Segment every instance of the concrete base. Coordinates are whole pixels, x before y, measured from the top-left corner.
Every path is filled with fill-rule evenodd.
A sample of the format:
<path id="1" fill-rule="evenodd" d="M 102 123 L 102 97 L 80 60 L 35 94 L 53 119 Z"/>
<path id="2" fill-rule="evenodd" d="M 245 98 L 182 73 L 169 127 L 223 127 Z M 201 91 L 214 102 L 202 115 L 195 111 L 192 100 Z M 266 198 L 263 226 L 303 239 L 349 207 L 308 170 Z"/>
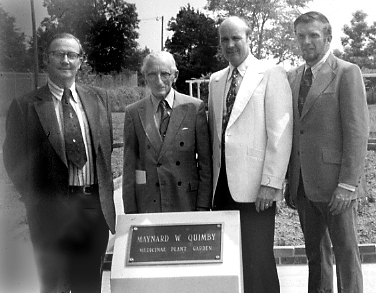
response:
<path id="1" fill-rule="evenodd" d="M 201 293 L 239 293 L 243 293 L 241 252 L 240 219 L 238 211 L 227 211 L 223 212 L 198 212 L 120 215 L 117 220 L 117 228 L 111 272 L 111 292 L 144 293 L 186 293 L 190 292 Z M 202 224 L 222 224 L 223 229 L 222 236 L 222 262 L 204 263 L 133 265 L 127 264 L 127 250 L 131 226 L 170 225 L 182 225 Z"/>

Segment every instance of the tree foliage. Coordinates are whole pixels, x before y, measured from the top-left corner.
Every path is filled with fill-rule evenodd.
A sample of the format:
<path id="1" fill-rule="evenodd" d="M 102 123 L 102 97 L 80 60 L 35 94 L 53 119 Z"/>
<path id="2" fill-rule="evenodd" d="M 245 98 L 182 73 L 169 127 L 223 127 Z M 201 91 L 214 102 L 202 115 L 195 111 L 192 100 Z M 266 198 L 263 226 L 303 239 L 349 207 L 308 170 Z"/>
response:
<path id="1" fill-rule="evenodd" d="M 182 7 L 175 18 L 172 18 L 168 23 L 168 30 L 173 32 L 172 37 L 167 39 L 165 46 L 167 50 L 174 55 L 179 71 L 179 77 L 176 83 L 177 90 L 187 93 L 188 89 L 188 84 L 184 81 L 194 78 L 199 78 L 217 70 L 225 65 L 219 61 L 218 50 L 218 39 L 217 26 L 214 20 L 195 9 L 188 4 L 186 7 Z"/>
<path id="2" fill-rule="evenodd" d="M 31 57 L 27 53 L 24 33 L 21 33 L 15 26 L 15 18 L 11 16 L 5 11 L 0 4 L 0 71 L 26 71 L 31 70 Z"/>
<path id="3" fill-rule="evenodd" d="M 294 37 L 292 25 L 297 16 L 300 14 L 299 9 L 304 8 L 310 0 L 208 0 L 206 8 L 212 12 L 216 13 L 217 17 L 222 18 L 230 16 L 238 16 L 247 20 L 252 31 L 251 42 L 251 51 L 254 56 L 259 59 L 269 57 L 275 59 L 279 63 L 285 60 L 292 60 L 297 59 L 297 55 L 294 49 Z"/>
<path id="4" fill-rule="evenodd" d="M 87 59 L 88 63 L 96 73 L 101 73 L 120 72 L 125 68 L 133 70 L 134 63 L 132 57 L 137 50 L 138 43 L 136 41 L 138 34 L 136 30 L 139 22 L 135 4 L 130 4 L 122 0 L 44 0 L 44 6 L 46 6 L 49 16 L 43 20 L 41 26 L 38 30 L 38 39 L 40 52 L 44 52 L 48 39 L 54 34 L 60 32 L 66 32 L 71 33 L 80 39 L 87 54 Z"/>
<path id="5" fill-rule="evenodd" d="M 341 42 L 344 48 L 344 51 L 341 56 L 344 59 L 358 65 L 362 68 L 376 68 L 376 64 L 375 60 L 374 53 L 376 49 L 376 21 L 370 27 L 366 21 L 367 15 L 364 11 L 359 10 L 353 13 L 353 17 L 350 22 L 351 25 L 344 25 L 343 30 L 346 36 L 341 38 Z"/>

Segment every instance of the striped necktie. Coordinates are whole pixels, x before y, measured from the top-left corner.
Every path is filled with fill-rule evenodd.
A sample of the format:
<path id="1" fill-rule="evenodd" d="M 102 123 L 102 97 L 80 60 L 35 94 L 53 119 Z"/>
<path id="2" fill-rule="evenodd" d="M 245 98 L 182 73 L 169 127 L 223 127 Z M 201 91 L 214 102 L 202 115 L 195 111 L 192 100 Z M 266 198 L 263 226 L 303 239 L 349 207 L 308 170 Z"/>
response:
<path id="1" fill-rule="evenodd" d="M 298 102 L 298 108 L 300 115 L 301 115 L 306 98 L 312 84 L 312 72 L 311 67 L 308 67 L 305 71 L 304 75 L 302 76 L 302 80 L 301 80 L 299 93 Z"/>
<path id="2" fill-rule="evenodd" d="M 72 106 L 70 102 L 72 95 L 70 89 L 64 89 L 62 100 L 63 111 L 64 123 L 64 132 L 66 155 L 68 160 L 72 163 L 78 168 L 82 168 L 85 164 L 87 160 L 86 152 L 82 134 L 81 129 L 77 115 Z"/>

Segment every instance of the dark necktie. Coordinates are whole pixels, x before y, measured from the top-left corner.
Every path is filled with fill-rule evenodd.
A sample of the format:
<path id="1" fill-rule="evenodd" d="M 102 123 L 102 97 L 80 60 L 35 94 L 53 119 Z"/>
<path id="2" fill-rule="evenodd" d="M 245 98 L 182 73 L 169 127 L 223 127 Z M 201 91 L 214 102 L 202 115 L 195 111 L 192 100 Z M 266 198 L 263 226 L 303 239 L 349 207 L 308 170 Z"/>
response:
<path id="1" fill-rule="evenodd" d="M 227 127 L 227 126 L 232 110 L 236 96 L 237 82 L 238 72 L 237 68 L 234 68 L 232 73 L 230 86 L 226 99 L 226 112 L 223 118 L 222 133 L 224 134 Z"/>
<path id="2" fill-rule="evenodd" d="M 308 67 L 305 71 L 304 75 L 302 77 L 299 93 L 298 104 L 299 113 L 301 114 L 306 98 L 312 84 L 312 72 L 310 67 Z"/>
<path id="3" fill-rule="evenodd" d="M 167 130 L 170 118 L 170 116 L 168 112 L 169 106 L 166 100 L 161 100 L 163 101 L 160 101 L 159 105 L 161 113 L 161 117 L 159 130 L 162 138 L 162 140 L 164 140 Z"/>
<path id="4" fill-rule="evenodd" d="M 63 108 L 64 126 L 64 132 L 65 144 L 67 159 L 77 167 L 82 168 L 85 164 L 87 160 L 84 142 L 83 139 L 79 122 L 77 115 L 72 106 L 70 102 L 72 95 L 70 89 L 64 89 L 62 101 Z"/>

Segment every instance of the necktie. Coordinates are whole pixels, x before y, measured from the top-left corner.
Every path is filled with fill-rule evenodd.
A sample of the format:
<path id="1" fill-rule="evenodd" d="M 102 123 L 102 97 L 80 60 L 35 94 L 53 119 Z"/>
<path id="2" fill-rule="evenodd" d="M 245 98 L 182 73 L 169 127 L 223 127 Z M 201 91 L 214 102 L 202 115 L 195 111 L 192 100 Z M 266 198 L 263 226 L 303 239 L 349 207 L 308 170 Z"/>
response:
<path id="1" fill-rule="evenodd" d="M 232 73 L 230 86 L 226 99 L 226 112 L 223 118 L 222 133 L 224 134 L 230 117 L 233 106 L 236 96 L 237 82 L 238 72 L 237 68 L 234 68 Z"/>
<path id="2" fill-rule="evenodd" d="M 168 112 L 169 105 L 168 104 L 166 100 L 162 100 L 159 104 L 159 105 L 161 112 L 161 117 L 160 126 L 159 130 L 162 138 L 162 140 L 164 140 L 167 130 L 169 122 L 170 116 Z"/>
<path id="3" fill-rule="evenodd" d="M 312 72 L 310 67 L 308 67 L 305 72 L 303 76 L 301 81 L 299 93 L 298 104 L 299 113 L 301 114 L 302 112 L 303 106 L 305 102 L 306 97 L 309 91 L 312 84 Z"/>
<path id="4" fill-rule="evenodd" d="M 70 102 L 72 95 L 70 89 L 64 89 L 62 101 L 63 108 L 64 126 L 64 132 L 65 144 L 67 159 L 77 167 L 82 168 L 85 164 L 87 160 L 85 148 L 80 126 L 77 115 L 72 106 Z"/>

